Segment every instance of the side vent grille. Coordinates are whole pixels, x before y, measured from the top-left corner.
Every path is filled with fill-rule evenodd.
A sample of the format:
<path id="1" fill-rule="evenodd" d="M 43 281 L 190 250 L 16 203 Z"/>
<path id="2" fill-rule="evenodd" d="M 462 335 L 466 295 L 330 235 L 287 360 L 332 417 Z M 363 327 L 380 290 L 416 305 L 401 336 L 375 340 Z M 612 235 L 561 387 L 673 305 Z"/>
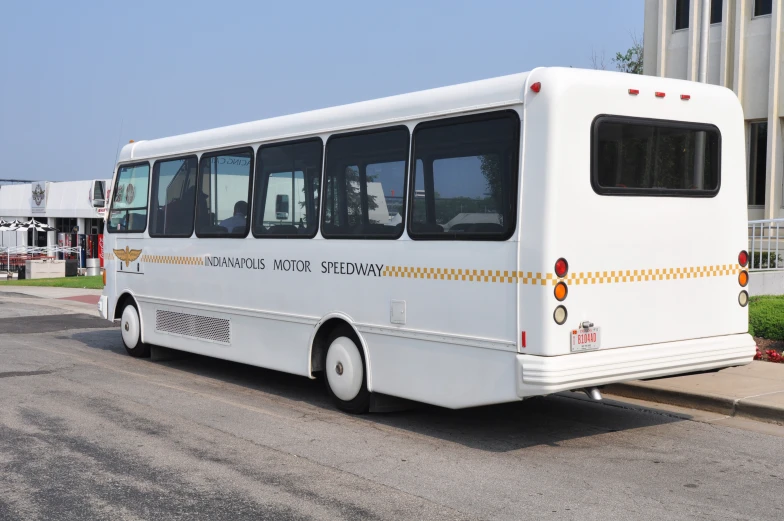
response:
<path id="1" fill-rule="evenodd" d="M 163 310 L 156 310 L 156 331 L 159 332 L 190 337 L 208 341 L 226 344 L 231 344 L 231 327 L 230 320 Z"/>

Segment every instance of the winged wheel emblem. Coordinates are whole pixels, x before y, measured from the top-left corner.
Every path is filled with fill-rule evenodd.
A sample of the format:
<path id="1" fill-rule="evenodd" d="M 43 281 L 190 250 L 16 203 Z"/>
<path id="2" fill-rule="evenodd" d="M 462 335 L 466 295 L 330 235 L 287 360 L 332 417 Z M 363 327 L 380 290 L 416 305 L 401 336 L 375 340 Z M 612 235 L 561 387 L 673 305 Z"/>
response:
<path id="1" fill-rule="evenodd" d="M 124 250 L 120 249 L 114 249 L 113 251 L 116 256 L 120 261 L 125 262 L 127 268 L 130 264 L 130 263 L 138 259 L 142 252 L 142 249 L 130 249 L 127 245 Z"/>

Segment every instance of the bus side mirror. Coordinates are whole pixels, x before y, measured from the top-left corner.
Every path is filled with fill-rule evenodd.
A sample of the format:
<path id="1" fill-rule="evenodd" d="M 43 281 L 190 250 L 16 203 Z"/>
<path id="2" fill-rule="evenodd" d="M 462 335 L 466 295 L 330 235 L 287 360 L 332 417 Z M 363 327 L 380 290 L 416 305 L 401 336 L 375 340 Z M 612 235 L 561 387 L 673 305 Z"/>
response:
<path id="1" fill-rule="evenodd" d="M 105 205 L 105 185 L 104 181 L 94 180 L 92 188 L 92 199 L 94 208 L 103 208 Z"/>

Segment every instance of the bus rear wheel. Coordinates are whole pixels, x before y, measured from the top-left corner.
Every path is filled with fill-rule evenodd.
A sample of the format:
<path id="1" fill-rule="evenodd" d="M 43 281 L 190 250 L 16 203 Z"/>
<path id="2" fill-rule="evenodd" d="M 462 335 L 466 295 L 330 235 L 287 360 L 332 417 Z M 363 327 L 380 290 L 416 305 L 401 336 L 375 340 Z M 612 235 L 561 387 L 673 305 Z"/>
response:
<path id="1" fill-rule="evenodd" d="M 338 409 L 354 414 L 361 414 L 368 412 L 370 401 L 370 394 L 367 388 L 367 374 L 365 361 L 359 340 L 353 330 L 347 326 L 339 326 L 328 337 L 324 363 L 325 381 L 328 393 Z"/>
<path id="2" fill-rule="evenodd" d="M 124 346 L 130 356 L 140 358 L 150 357 L 150 346 L 141 341 L 141 330 L 140 319 L 138 309 L 134 302 L 128 302 L 124 308 L 121 317 L 121 333 Z"/>

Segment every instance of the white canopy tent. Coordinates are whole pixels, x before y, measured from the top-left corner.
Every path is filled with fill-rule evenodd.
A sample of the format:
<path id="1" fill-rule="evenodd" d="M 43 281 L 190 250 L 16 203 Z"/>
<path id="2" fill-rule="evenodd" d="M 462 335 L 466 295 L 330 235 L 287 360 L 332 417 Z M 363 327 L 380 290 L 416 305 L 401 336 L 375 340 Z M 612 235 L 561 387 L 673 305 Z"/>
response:
<path id="1" fill-rule="evenodd" d="M 0 246 L 0 253 L 5 253 L 6 259 L 6 269 L 10 272 L 11 259 L 11 255 L 17 256 L 20 255 L 25 256 L 54 255 L 62 250 L 63 253 L 75 253 L 80 256 L 82 252 L 77 248 L 45 248 L 30 246 L 18 246 L 18 242 L 16 246 Z M 9 222 L 4 221 L 0 222 L 0 231 L 19 232 L 31 230 L 35 230 L 39 232 L 49 232 L 56 231 L 56 229 L 33 219 L 23 222 L 16 220 Z"/>

